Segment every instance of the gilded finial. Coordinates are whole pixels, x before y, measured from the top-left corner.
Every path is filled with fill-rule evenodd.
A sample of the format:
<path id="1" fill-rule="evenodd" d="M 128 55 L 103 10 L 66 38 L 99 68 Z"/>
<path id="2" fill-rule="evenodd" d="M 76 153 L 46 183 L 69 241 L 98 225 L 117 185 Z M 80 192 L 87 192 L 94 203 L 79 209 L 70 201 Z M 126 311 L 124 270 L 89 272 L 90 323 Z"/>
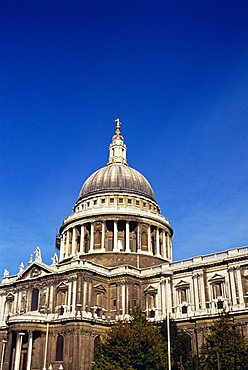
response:
<path id="1" fill-rule="evenodd" d="M 116 134 L 117 138 L 119 138 L 121 134 L 120 131 L 120 127 L 121 123 L 119 118 L 117 118 L 116 120 L 115 118 L 116 128 Z"/>

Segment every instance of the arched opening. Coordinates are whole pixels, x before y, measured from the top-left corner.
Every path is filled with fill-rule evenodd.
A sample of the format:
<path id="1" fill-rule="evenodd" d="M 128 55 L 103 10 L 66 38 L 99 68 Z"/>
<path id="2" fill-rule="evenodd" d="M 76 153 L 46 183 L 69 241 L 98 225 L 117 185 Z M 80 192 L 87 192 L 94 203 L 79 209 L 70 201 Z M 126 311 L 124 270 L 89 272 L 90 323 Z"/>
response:
<path id="1" fill-rule="evenodd" d="M 31 311 L 35 311 L 38 310 L 39 298 L 39 289 L 36 288 L 32 290 L 32 294 L 31 307 Z"/>
<path id="2" fill-rule="evenodd" d="M 94 352 L 95 352 L 99 349 L 101 340 L 100 341 L 100 336 L 96 336 L 94 339 Z"/>
<path id="3" fill-rule="evenodd" d="M 62 335 L 58 335 L 57 339 L 56 348 L 56 361 L 63 361 L 63 357 L 64 341 L 64 337 Z"/>

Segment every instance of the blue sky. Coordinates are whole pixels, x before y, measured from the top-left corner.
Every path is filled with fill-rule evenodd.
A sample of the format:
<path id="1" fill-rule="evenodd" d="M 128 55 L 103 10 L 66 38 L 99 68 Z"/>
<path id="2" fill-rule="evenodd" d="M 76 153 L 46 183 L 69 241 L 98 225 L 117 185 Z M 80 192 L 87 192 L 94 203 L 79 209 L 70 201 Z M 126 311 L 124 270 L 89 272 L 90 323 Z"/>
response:
<path id="1" fill-rule="evenodd" d="M 162 212 L 170 221 L 174 229 L 174 260 L 248 244 L 248 183 L 248 138 L 248 1 L 183 1 L 149 0 L 94 1 L 2 0 L 0 7 L 0 158 L 0 276 L 6 266 L 12 273 L 16 273 L 20 262 L 27 264 L 30 255 L 39 244 L 43 258 L 48 264 L 54 252 L 55 235 L 63 220 L 71 211 L 82 184 L 89 175 L 107 162 L 108 146 L 114 131 L 114 118 L 121 117 L 122 130 L 128 149 L 128 163 L 144 174 L 152 185 Z"/>

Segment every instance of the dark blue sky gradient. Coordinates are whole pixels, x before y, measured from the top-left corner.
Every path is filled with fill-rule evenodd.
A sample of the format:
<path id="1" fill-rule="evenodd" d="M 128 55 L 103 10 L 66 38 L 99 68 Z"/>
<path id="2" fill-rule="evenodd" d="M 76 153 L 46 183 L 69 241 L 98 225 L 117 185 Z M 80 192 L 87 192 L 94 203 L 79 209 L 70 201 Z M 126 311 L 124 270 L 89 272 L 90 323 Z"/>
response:
<path id="1" fill-rule="evenodd" d="M 90 1 L 37 0 L 27 1 L 2 0 L 0 6 L 0 136 L 1 157 L 0 170 L 1 179 L 0 206 L 0 275 L 5 267 L 16 274 L 20 262 L 27 264 L 30 255 L 39 244 L 45 261 L 49 263 L 54 251 L 55 234 L 63 219 L 70 213 L 83 182 L 93 171 L 106 164 L 109 144 L 114 131 L 114 120 L 118 115 L 123 123 L 122 130 L 128 149 L 128 163 L 144 174 L 152 184 L 163 214 L 168 217 L 175 231 L 174 242 L 174 260 L 247 244 L 248 216 L 248 163 L 248 1 L 154 1 L 150 0 Z"/>

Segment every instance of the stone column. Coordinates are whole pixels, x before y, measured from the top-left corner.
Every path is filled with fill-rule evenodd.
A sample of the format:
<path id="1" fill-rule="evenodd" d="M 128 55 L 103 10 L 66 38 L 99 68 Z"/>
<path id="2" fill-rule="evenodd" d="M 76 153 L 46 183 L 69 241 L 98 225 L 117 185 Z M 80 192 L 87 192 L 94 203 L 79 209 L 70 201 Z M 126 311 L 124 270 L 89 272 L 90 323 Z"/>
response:
<path id="1" fill-rule="evenodd" d="M 3 370 L 9 370 L 11 361 L 12 351 L 12 349 L 13 333 L 14 332 L 10 331 L 8 336 L 8 340 L 5 349 L 5 357 L 3 366 Z"/>
<path id="2" fill-rule="evenodd" d="M 75 313 L 76 306 L 76 302 L 77 286 L 77 280 L 74 280 L 72 284 L 73 285 L 72 294 L 72 312 Z"/>
<path id="3" fill-rule="evenodd" d="M 89 253 L 92 253 L 94 250 L 94 224 L 92 221 L 91 225 L 90 234 L 90 248 Z"/>
<path id="4" fill-rule="evenodd" d="M 26 370 L 31 370 L 32 354 L 33 337 L 33 332 L 31 331 L 29 332 L 28 333 L 28 343 L 27 360 L 27 365 Z"/>
<path id="5" fill-rule="evenodd" d="M 72 311 L 71 310 L 71 295 L 72 287 L 72 283 L 73 282 L 69 281 L 68 294 L 68 303 L 67 301 L 68 308 L 68 312 Z"/>
<path id="6" fill-rule="evenodd" d="M 244 297 L 243 293 L 242 282 L 240 266 L 239 265 L 236 269 L 237 282 L 238 286 L 239 298 L 239 302 L 241 306 L 244 305 Z"/>
<path id="7" fill-rule="evenodd" d="M 230 267 L 229 270 L 230 282 L 231 288 L 232 300 L 232 304 L 235 305 L 237 304 L 236 290 L 235 285 L 234 272 L 233 267 Z"/>
<path id="8" fill-rule="evenodd" d="M 51 285 L 50 288 L 49 304 L 49 308 L 51 313 L 53 312 L 53 285 Z"/>
<path id="9" fill-rule="evenodd" d="M 46 293 L 45 294 L 45 305 L 48 309 L 49 303 L 49 288 L 47 287 L 44 289 Z"/>
<path id="10" fill-rule="evenodd" d="M 151 238 L 151 225 L 148 225 L 148 251 L 151 255 L 152 253 Z"/>
<path id="11" fill-rule="evenodd" d="M 85 226 L 83 225 L 81 225 L 80 241 L 80 254 L 85 253 L 84 238 L 85 240 Z"/>
<path id="12" fill-rule="evenodd" d="M 18 313 L 18 306 L 17 308 L 18 304 L 18 296 L 19 292 L 17 292 L 19 291 L 15 292 L 14 305 L 14 311 L 12 312 L 17 313 Z M 4 312 L 4 305 L 2 305 L 2 312 L 0 309 L 0 313 L 1 311 L 3 316 Z M 1 315 L 0 317 L 0 322 L 1 320 Z M 2 296 L 2 300 L 3 302 L 3 298 Z"/>
<path id="13" fill-rule="evenodd" d="M 3 320 L 3 315 L 4 313 L 2 308 L 3 306 L 3 297 L 0 293 L 0 324 Z M 16 292 L 15 294 L 15 302 L 16 300 Z M 15 313 L 15 310 L 14 311 Z"/>
<path id="14" fill-rule="evenodd" d="M 127 252 L 131 252 L 130 247 L 130 226 L 129 221 L 126 221 L 126 236 L 125 234 L 126 240 L 126 246 L 125 251 Z"/>
<path id="15" fill-rule="evenodd" d="M 7 340 L 3 339 L 2 341 L 1 356 L 0 362 L 1 360 L 0 366 L 0 370 L 3 370 L 4 363 L 5 351 Z"/>
<path id="16" fill-rule="evenodd" d="M 137 251 L 138 253 L 141 252 L 141 243 L 140 228 L 140 224 L 138 221 L 137 226 Z"/>
<path id="17" fill-rule="evenodd" d="M 198 282 L 198 277 L 196 273 L 194 276 L 193 274 L 193 283 L 194 295 L 195 307 L 195 311 L 198 311 L 199 309 L 199 299 Z"/>
<path id="18" fill-rule="evenodd" d="M 63 259 L 64 255 L 65 244 L 64 241 L 64 234 L 61 235 L 60 244 L 60 261 Z"/>
<path id="19" fill-rule="evenodd" d="M 165 258 L 167 257 L 166 252 L 166 239 L 165 230 L 163 230 L 162 233 L 163 240 L 162 249 L 162 257 Z"/>
<path id="20" fill-rule="evenodd" d="M 87 299 L 87 281 L 84 281 L 83 288 L 83 301 L 82 306 L 83 304 L 83 311 L 86 311 Z"/>
<path id="21" fill-rule="evenodd" d="M 118 252 L 118 226 L 117 221 L 114 221 L 114 245 L 113 250 L 114 252 Z"/>
<path id="22" fill-rule="evenodd" d="M 66 244 L 65 257 L 66 259 L 69 255 L 69 251 L 70 241 L 70 232 L 71 231 L 67 230 L 66 235 Z"/>
<path id="23" fill-rule="evenodd" d="M 24 335 L 24 333 L 17 333 L 16 348 L 15 359 L 14 366 L 14 370 L 19 370 L 20 368 L 21 353 L 22 347 L 22 339 Z"/>
<path id="24" fill-rule="evenodd" d="M 166 279 L 163 279 L 162 282 L 162 294 L 163 298 L 162 305 L 162 314 L 165 315 L 166 315 L 166 298 L 167 300 L 166 295 Z"/>
<path id="25" fill-rule="evenodd" d="M 166 255 L 167 253 L 167 257 L 170 261 L 171 258 L 170 247 L 170 238 L 169 233 L 167 233 L 166 238 L 166 248 L 167 252 Z"/>
<path id="26" fill-rule="evenodd" d="M 160 298 L 161 304 L 161 313 L 162 319 L 165 315 L 165 297 L 166 299 L 164 289 L 165 280 L 163 277 L 160 282 L 160 294 L 161 300 Z"/>
<path id="27" fill-rule="evenodd" d="M 74 227 L 72 231 L 72 256 L 74 256 L 76 252 L 76 231 L 77 231 L 75 227 Z"/>
<path id="28" fill-rule="evenodd" d="M 125 295 L 126 293 L 125 306 L 125 311 L 128 315 L 129 313 L 129 308 L 128 304 L 129 300 L 129 286 L 127 282 L 126 287 L 126 291 Z"/>
<path id="29" fill-rule="evenodd" d="M 105 223 L 103 220 L 102 224 L 102 228 L 101 243 L 101 251 L 104 252 L 105 252 Z"/>
<path id="30" fill-rule="evenodd" d="M 172 312 L 172 304 L 171 289 L 170 278 L 166 278 L 165 280 L 166 296 L 167 307 L 165 308 L 167 308 L 167 312 Z"/>
<path id="31" fill-rule="evenodd" d="M 201 300 L 201 307 L 204 311 L 206 308 L 206 303 L 205 290 L 204 277 L 204 273 L 202 272 L 200 272 L 199 279 L 200 284 Z"/>
<path id="32" fill-rule="evenodd" d="M 156 256 L 160 256 L 160 250 L 159 235 L 159 228 L 157 228 L 156 231 Z"/>
<path id="33" fill-rule="evenodd" d="M 126 293 L 126 290 L 125 292 L 126 287 L 124 281 L 122 284 L 122 315 L 125 315 L 126 312 L 125 311 Z"/>
<path id="34" fill-rule="evenodd" d="M 18 303 L 17 312 L 20 313 L 21 305 L 22 293 L 23 292 L 19 291 L 18 296 Z"/>

